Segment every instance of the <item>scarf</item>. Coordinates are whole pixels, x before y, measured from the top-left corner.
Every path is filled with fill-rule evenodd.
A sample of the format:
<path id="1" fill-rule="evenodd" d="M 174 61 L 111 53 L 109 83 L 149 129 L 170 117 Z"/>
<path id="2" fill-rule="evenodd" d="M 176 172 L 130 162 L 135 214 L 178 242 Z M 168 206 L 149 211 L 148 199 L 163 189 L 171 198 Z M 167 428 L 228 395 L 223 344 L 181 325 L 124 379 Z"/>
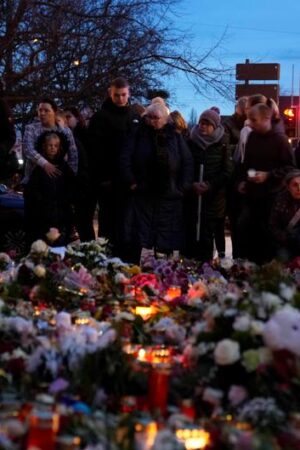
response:
<path id="1" fill-rule="evenodd" d="M 197 145 L 203 150 L 206 150 L 209 146 L 214 144 L 220 141 L 224 134 L 224 129 L 222 125 L 219 125 L 214 131 L 211 135 L 205 135 L 201 134 L 200 129 L 198 125 L 194 125 L 191 131 L 190 137 L 193 142 Z"/>

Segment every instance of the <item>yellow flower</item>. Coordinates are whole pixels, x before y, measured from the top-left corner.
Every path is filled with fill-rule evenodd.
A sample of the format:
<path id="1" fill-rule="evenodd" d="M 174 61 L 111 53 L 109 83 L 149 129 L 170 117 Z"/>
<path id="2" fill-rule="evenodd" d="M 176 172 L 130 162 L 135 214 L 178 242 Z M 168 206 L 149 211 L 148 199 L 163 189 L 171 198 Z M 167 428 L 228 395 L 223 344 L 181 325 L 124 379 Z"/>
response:
<path id="1" fill-rule="evenodd" d="M 124 271 L 129 274 L 132 275 L 136 275 L 140 273 L 141 273 L 141 268 L 139 266 L 135 265 L 130 267 L 129 266 L 123 267 L 123 271 Z"/>

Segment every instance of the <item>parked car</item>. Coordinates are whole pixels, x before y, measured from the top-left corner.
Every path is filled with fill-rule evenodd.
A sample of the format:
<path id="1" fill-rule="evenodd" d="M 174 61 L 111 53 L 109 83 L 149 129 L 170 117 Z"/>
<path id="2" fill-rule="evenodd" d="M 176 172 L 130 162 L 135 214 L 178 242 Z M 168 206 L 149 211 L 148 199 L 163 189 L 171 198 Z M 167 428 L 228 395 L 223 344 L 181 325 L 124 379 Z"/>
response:
<path id="1" fill-rule="evenodd" d="M 0 251 L 4 251 L 9 253 L 13 253 L 19 256 L 23 254 L 25 250 L 24 212 L 24 203 L 23 194 L 9 189 L 4 185 L 0 183 Z"/>

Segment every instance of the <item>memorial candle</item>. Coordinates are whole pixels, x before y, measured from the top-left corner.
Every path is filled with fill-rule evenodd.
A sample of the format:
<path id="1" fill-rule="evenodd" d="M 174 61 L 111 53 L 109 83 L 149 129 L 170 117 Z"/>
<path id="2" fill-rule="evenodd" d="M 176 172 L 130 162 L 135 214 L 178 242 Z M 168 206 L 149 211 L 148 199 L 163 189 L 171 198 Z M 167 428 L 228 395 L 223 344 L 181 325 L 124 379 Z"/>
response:
<path id="1" fill-rule="evenodd" d="M 210 443 L 210 433 L 201 428 L 187 428 L 185 429 L 176 429 L 176 436 L 180 442 L 184 444 L 186 450 L 199 450 L 207 448 Z"/>

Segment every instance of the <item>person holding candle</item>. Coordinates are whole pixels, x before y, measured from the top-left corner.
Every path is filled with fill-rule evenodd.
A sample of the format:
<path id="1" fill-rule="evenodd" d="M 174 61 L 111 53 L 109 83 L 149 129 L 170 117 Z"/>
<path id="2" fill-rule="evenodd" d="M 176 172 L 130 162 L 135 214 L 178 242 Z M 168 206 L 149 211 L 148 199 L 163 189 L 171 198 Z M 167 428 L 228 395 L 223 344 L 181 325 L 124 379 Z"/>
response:
<path id="1" fill-rule="evenodd" d="M 252 130 L 246 143 L 244 159 L 240 164 L 238 190 L 244 197 L 243 207 L 239 219 L 239 227 L 238 231 L 240 246 L 240 257 L 248 259 L 259 264 L 265 263 L 274 257 L 274 249 L 269 228 L 270 212 L 276 195 L 282 188 L 283 177 L 294 167 L 293 155 L 287 137 L 272 126 L 272 109 L 265 104 L 259 103 L 250 109 L 248 116 Z"/>

